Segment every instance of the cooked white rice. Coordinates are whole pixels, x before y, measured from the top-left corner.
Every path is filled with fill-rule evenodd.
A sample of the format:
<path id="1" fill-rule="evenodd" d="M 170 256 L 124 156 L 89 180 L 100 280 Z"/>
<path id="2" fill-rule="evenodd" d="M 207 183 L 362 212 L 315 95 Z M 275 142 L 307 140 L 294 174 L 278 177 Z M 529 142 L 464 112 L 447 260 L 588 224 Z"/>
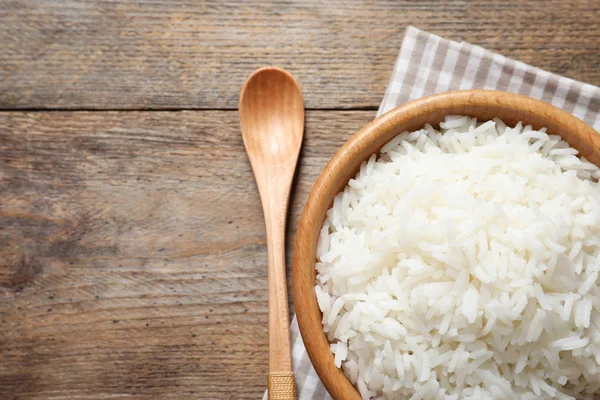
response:
<path id="1" fill-rule="evenodd" d="M 600 290 L 597 283 L 600 269 L 600 206 L 599 169 L 584 159 L 557 136 L 519 124 L 512 129 L 499 120 L 482 123 L 465 116 L 447 116 L 439 131 L 428 125 L 422 130 L 399 134 L 362 165 L 356 177 L 337 195 L 324 223 L 317 250 L 317 297 L 334 358 L 365 399 L 555 399 L 590 398 L 600 387 Z"/>

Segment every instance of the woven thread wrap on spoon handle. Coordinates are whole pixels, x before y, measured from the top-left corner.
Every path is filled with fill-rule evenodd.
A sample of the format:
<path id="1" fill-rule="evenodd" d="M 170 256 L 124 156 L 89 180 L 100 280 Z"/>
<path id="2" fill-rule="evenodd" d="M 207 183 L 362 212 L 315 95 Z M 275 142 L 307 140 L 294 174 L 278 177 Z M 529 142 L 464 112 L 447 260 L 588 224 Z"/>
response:
<path id="1" fill-rule="evenodd" d="M 296 400 L 296 389 L 295 380 L 293 372 L 281 372 L 279 373 L 269 373 L 268 378 L 268 400 Z"/>

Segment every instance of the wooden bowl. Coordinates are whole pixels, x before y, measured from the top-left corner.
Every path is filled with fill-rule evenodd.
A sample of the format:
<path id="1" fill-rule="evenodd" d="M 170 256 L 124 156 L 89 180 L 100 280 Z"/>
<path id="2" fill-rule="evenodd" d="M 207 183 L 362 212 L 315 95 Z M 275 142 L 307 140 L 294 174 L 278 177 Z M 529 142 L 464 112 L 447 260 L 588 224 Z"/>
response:
<path id="1" fill-rule="evenodd" d="M 407 103 L 377 118 L 352 136 L 335 154 L 320 175 L 307 200 L 296 235 L 293 263 L 293 290 L 296 313 L 303 340 L 316 372 L 333 398 L 339 400 L 361 400 L 360 395 L 340 369 L 336 368 L 327 337 L 323 331 L 321 321 L 322 316 L 318 306 L 315 291 L 316 272 L 315 268 L 317 243 L 323 222 L 336 194 L 343 190 L 350 178 L 355 176 L 361 163 L 379 150 L 387 142 L 401 132 L 420 129 L 426 122 L 437 127 L 446 115 L 467 115 L 483 121 L 498 117 L 511 126 L 521 121 L 525 124 L 531 124 L 536 130 L 546 126 L 548 133 L 559 135 L 591 162 L 600 166 L 600 136 L 588 125 L 568 113 L 541 101 L 520 95 L 497 91 L 469 90 L 450 92 L 431 96 Z"/>

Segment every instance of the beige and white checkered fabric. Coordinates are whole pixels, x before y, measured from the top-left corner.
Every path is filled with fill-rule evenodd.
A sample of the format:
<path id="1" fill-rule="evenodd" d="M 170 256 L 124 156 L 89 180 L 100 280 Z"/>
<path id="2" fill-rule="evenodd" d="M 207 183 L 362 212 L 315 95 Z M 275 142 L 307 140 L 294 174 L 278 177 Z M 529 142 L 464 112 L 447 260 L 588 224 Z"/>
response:
<path id="1" fill-rule="evenodd" d="M 600 131 L 600 88 L 556 75 L 488 51 L 478 46 L 447 40 L 435 35 L 409 27 L 406 32 L 396 64 L 382 103 L 379 109 L 378 116 L 408 101 L 428 95 L 452 90 L 467 89 L 481 89 L 500 90 L 522 94 L 543 100 L 571 113 Z"/>
<path id="2" fill-rule="evenodd" d="M 518 93 L 541 99 L 571 113 L 600 131 L 600 88 L 556 75 L 488 51 L 478 46 L 448 40 L 412 27 L 408 27 L 388 86 L 378 112 L 378 116 L 408 101 L 432 94 L 459 89 L 480 89 L 501 90 Z M 303 344 L 295 317 L 291 326 L 291 332 L 293 365 L 296 377 L 298 400 L 316 400 L 331 399 L 318 377 L 311 364 Z"/>

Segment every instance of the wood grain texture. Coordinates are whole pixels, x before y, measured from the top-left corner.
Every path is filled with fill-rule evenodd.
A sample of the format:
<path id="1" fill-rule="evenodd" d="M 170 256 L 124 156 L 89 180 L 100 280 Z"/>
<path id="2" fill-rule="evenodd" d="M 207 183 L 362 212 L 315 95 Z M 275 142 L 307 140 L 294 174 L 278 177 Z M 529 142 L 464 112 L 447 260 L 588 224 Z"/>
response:
<path id="1" fill-rule="evenodd" d="M 308 108 L 374 108 L 378 106 L 388 81 L 406 26 L 410 24 L 454 40 L 465 40 L 535 66 L 600 86 L 600 71 L 597 67 L 600 56 L 600 2 L 593 0 L 508 1 L 504 0 L 446 1 L 423 0 L 395 1 L 294 0 L 267 2 L 257 0 L 239 1 L 154 0 L 110 1 L 3 0 L 0 16 L 0 108 L 132 109 L 159 108 L 236 109 L 239 89 L 250 72 L 259 67 L 274 64 L 286 68 L 301 81 Z"/>
<path id="2" fill-rule="evenodd" d="M 267 359 L 267 256 L 264 223 L 258 194 L 244 149 L 236 111 L 190 111 L 182 112 L 0 112 L 0 344 L 0 399 L 101 399 L 124 398 L 147 399 L 258 399 L 266 387 Z M 354 132 L 374 117 L 374 111 L 314 112 L 307 113 L 305 140 L 295 183 L 287 245 L 290 249 L 301 208 L 315 179 L 335 150 Z"/>
<path id="3" fill-rule="evenodd" d="M 436 126 L 448 115 L 467 115 L 484 121 L 497 117 L 512 126 L 520 121 L 536 129 L 547 128 L 549 133 L 560 136 L 590 161 L 600 166 L 600 137 L 595 130 L 571 114 L 539 100 L 520 95 L 498 91 L 466 90 L 433 95 L 407 103 L 379 117 L 363 128 L 339 149 L 318 178 L 308 198 L 299 223 L 294 249 L 293 270 L 293 290 L 299 327 L 308 353 L 315 369 L 331 396 L 336 400 L 360 400 L 361 396 L 344 374 L 342 370 L 336 367 L 327 336 L 323 331 L 322 316 L 315 293 L 316 277 L 317 244 L 326 214 L 336 194 L 345 188 L 349 180 L 356 175 L 361 163 L 380 150 L 383 145 L 402 132 L 416 130 L 427 123 Z"/>

